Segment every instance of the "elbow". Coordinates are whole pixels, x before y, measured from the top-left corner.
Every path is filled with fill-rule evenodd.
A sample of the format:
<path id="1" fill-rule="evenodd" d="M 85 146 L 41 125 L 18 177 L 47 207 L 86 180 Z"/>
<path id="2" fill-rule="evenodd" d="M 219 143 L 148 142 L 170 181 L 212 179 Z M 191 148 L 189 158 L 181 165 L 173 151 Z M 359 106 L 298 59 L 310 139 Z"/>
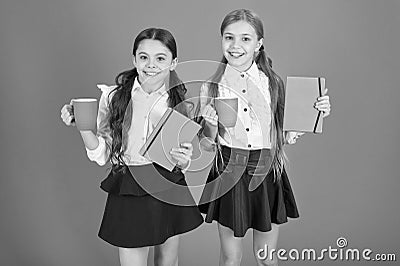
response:
<path id="1" fill-rule="evenodd" d="M 93 162 L 94 162 L 100 166 L 104 166 L 107 162 L 108 161 L 103 158 L 94 158 L 90 156 L 88 156 L 88 159 Z"/>
<path id="2" fill-rule="evenodd" d="M 104 166 L 106 163 L 106 161 L 104 160 L 100 161 L 96 161 L 96 163 L 100 166 Z"/>

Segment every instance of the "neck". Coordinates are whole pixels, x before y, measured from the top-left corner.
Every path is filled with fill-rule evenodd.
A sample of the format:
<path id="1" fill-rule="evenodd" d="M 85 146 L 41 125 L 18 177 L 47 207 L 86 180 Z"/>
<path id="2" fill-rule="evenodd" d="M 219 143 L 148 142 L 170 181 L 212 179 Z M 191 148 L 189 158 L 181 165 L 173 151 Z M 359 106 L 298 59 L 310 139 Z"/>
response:
<path id="1" fill-rule="evenodd" d="M 250 69 L 253 63 L 253 61 L 249 61 L 251 62 L 245 65 L 241 65 L 243 66 L 238 67 L 230 66 L 232 67 L 238 71 L 240 72 L 244 72 Z"/>
<path id="2" fill-rule="evenodd" d="M 150 94 L 158 90 L 164 85 L 164 81 L 161 81 L 157 83 L 153 84 L 149 84 L 148 82 L 144 82 L 144 84 L 139 78 L 138 80 L 142 88 L 146 93 Z"/>

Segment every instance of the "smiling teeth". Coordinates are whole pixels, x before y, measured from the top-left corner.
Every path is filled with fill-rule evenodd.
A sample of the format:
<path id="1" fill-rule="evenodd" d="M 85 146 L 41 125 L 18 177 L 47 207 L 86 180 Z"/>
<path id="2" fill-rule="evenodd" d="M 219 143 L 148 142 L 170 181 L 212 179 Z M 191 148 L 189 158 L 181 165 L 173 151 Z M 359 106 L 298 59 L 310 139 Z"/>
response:
<path id="1" fill-rule="evenodd" d="M 159 73 L 156 72 L 145 72 L 146 75 L 150 76 L 154 76 Z"/>
<path id="2" fill-rule="evenodd" d="M 231 52 L 229 52 L 230 55 L 234 57 L 239 57 L 243 55 L 243 53 Z"/>

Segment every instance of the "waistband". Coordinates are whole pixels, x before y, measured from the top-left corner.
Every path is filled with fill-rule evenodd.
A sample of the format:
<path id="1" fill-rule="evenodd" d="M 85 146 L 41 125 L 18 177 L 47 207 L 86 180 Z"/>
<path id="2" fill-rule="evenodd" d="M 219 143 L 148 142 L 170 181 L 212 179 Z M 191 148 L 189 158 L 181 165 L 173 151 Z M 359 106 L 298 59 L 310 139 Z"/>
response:
<path id="1" fill-rule="evenodd" d="M 150 164 L 129 166 L 125 165 L 110 171 L 109 175 L 101 183 L 101 188 L 108 193 L 120 195 L 131 195 L 140 196 L 157 193 L 168 190 L 176 186 L 175 184 L 185 185 L 185 176 L 180 171 L 172 172 L 157 164 Z"/>
<path id="2" fill-rule="evenodd" d="M 238 165 L 245 165 L 256 164 L 260 166 L 265 165 L 270 165 L 272 160 L 271 149 L 263 149 L 249 150 L 237 148 L 232 148 L 227 146 L 221 145 L 221 151 L 223 159 L 231 164 Z"/>

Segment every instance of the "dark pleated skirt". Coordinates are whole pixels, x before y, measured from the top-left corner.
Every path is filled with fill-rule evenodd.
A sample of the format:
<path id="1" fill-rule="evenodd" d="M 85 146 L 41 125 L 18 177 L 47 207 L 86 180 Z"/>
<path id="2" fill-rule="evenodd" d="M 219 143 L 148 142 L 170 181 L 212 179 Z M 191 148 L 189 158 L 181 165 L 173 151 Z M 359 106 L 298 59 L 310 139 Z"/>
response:
<path id="1" fill-rule="evenodd" d="M 191 195 L 186 183 L 184 175 L 179 171 L 171 172 L 156 164 L 148 164 L 150 165 L 122 167 L 117 171 L 111 171 L 107 178 L 101 182 L 101 188 L 108 193 L 105 209 L 98 236 L 105 241 L 115 246 L 128 248 L 132 248 L 158 245 L 163 243 L 170 237 L 190 231 L 198 227 L 204 222 L 200 212 Z"/>
<path id="2" fill-rule="evenodd" d="M 206 214 L 206 222 L 210 223 L 214 220 L 222 225 L 232 229 L 236 237 L 243 237 L 250 228 L 265 232 L 271 230 L 271 223 L 280 224 L 287 222 L 289 218 L 297 218 L 299 215 L 295 200 L 286 171 L 283 171 L 281 178 L 275 181 L 274 174 L 270 169 L 270 165 L 272 160 L 270 150 L 267 149 L 250 151 L 222 146 L 221 150 L 222 156 L 222 161 L 219 173 L 211 169 L 200 203 L 199 207 L 202 213 Z M 252 178 L 260 184 L 254 189 L 249 189 L 250 181 Z"/>

